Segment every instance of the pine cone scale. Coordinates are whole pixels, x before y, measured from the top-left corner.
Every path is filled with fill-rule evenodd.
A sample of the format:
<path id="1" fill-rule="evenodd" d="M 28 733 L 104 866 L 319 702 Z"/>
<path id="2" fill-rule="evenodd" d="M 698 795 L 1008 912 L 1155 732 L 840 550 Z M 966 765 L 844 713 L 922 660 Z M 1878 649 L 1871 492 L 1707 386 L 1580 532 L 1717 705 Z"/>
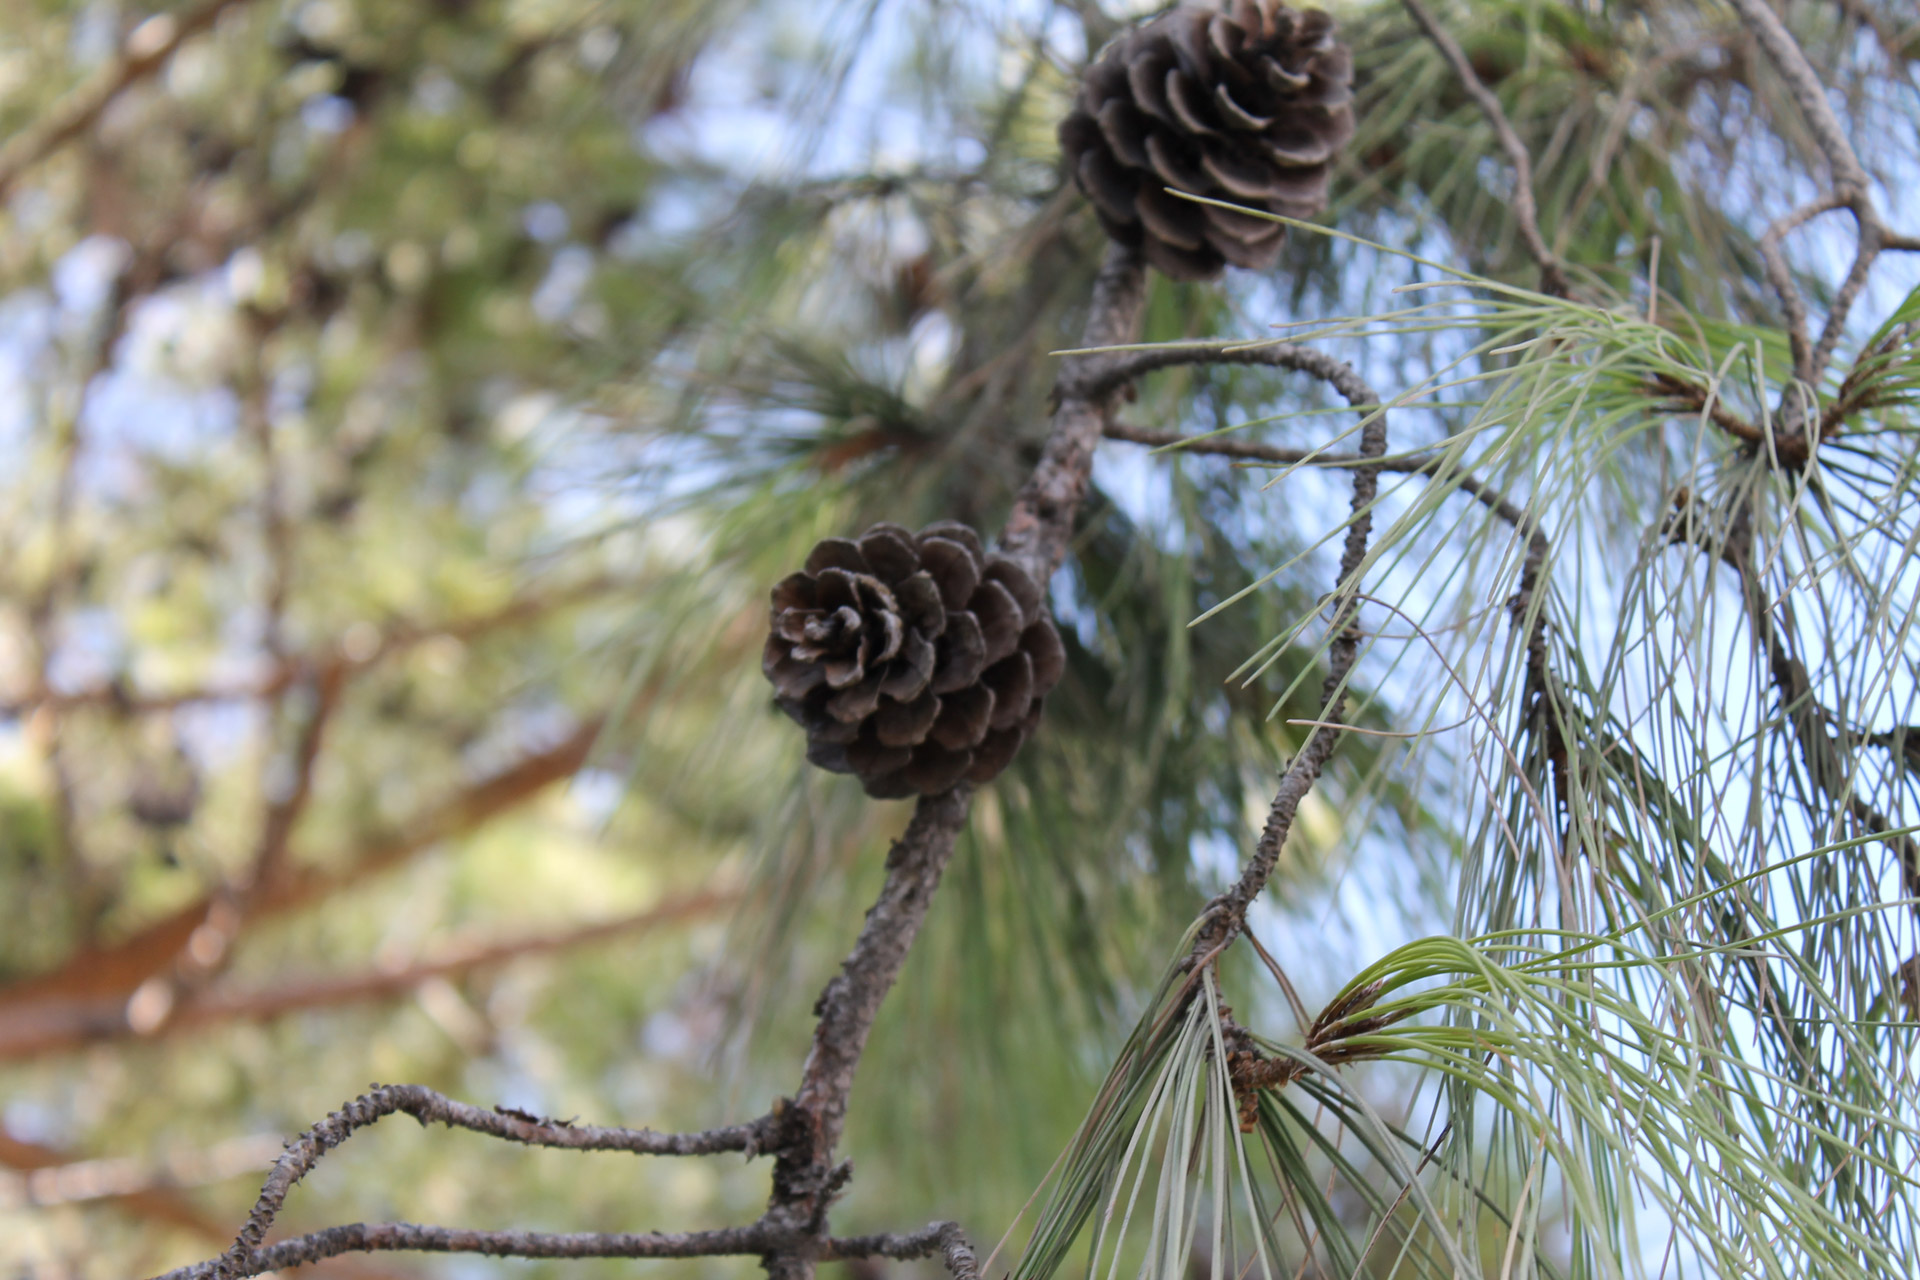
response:
<path id="1" fill-rule="evenodd" d="M 882 527 L 870 531 L 859 540 L 857 547 L 874 574 L 887 581 L 898 582 L 918 570 L 919 563 L 910 540 L 891 528 Z"/>
<path id="2" fill-rule="evenodd" d="M 1115 226 L 1131 227 L 1140 222 L 1137 209 L 1137 195 L 1134 178 L 1112 155 L 1102 151 L 1088 151 L 1080 160 L 1078 174 L 1082 188 L 1093 202 L 1102 220 L 1110 229 Z"/>
<path id="3" fill-rule="evenodd" d="M 1029 655 L 1023 652 L 1016 652 L 984 673 L 981 683 L 993 692 L 996 700 L 996 711 L 991 722 L 992 729 L 1005 729 L 1017 724 L 1025 717 L 1032 701 L 1034 681 L 1034 665 Z"/>
<path id="4" fill-rule="evenodd" d="M 918 698 L 926 689 L 932 677 L 936 656 L 935 644 L 918 631 L 910 631 L 907 636 L 903 660 L 881 683 L 880 690 L 883 695 L 897 702 L 910 702 Z"/>
<path id="5" fill-rule="evenodd" d="M 1215 87 L 1215 105 L 1230 126 L 1247 131 L 1263 131 L 1272 126 L 1276 117 L 1255 115 L 1236 101 L 1224 83 Z"/>
<path id="6" fill-rule="evenodd" d="M 901 604 L 904 617 L 910 627 L 929 638 L 937 638 L 945 629 L 946 607 L 940 592 L 931 575 L 922 570 L 915 572 L 899 583 L 896 589 L 896 595 Z"/>
<path id="7" fill-rule="evenodd" d="M 1018 650 L 1020 635 L 1024 626 L 1020 606 L 999 582 L 982 581 L 976 589 L 971 602 L 971 610 L 982 627 L 984 647 L 983 665 L 989 667 Z"/>
<path id="8" fill-rule="evenodd" d="M 1103 107 L 1096 118 L 1099 133 L 1113 153 L 1125 166 L 1140 169 L 1151 168 L 1151 161 L 1146 150 L 1148 123 L 1143 113 L 1129 102 L 1114 98 Z"/>
<path id="9" fill-rule="evenodd" d="M 1186 148 L 1166 134 L 1155 133 L 1147 139 L 1146 147 L 1152 172 L 1167 184 L 1189 190 L 1202 190 L 1209 186 L 1205 157 Z M 1201 207 L 1168 195 L 1156 188 L 1139 192 L 1135 200 L 1144 205 L 1150 197 L 1162 208 L 1198 219 Z"/>
<path id="10" fill-rule="evenodd" d="M 939 589 L 943 603 L 950 612 L 964 609 L 979 581 L 979 570 L 976 555 L 962 544 L 943 537 L 924 538 L 920 547 L 920 557 Z"/>
<path id="11" fill-rule="evenodd" d="M 1020 610 L 1023 630 L 1046 617 L 1044 597 L 1040 587 L 1016 564 L 1002 556 L 994 556 L 988 560 L 984 576 L 985 580 L 998 583 L 1014 599 Z"/>
<path id="12" fill-rule="evenodd" d="M 976 683 L 942 700 L 942 711 L 928 732 L 930 739 L 949 750 L 963 750 L 978 745 L 985 737 L 991 725 L 995 704 L 993 691 Z"/>
<path id="13" fill-rule="evenodd" d="M 892 700 L 884 703 L 875 716 L 875 737 L 882 745 L 893 747 L 910 747 L 925 738 L 941 713 L 943 700 L 929 691 L 910 701 Z"/>
<path id="14" fill-rule="evenodd" d="M 810 554 L 805 566 L 805 571 L 817 577 L 828 569 L 840 569 L 848 572 L 865 574 L 869 572 L 868 567 L 857 546 L 850 540 L 839 538 L 827 538 L 818 543 Z"/>
<path id="15" fill-rule="evenodd" d="M 956 692 L 977 680 L 985 665 L 985 638 L 979 623 L 972 614 L 964 612 L 948 613 L 946 630 L 939 642 L 939 657 L 931 686 L 936 695 Z"/>

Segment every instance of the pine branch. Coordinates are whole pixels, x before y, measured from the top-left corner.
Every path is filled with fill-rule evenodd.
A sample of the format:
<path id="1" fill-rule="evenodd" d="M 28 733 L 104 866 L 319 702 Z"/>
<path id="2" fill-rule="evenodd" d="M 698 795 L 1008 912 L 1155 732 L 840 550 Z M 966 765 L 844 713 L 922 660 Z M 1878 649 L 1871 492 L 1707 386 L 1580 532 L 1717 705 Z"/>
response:
<path id="1" fill-rule="evenodd" d="M 1508 119 L 1496 96 L 1482 83 L 1461 47 L 1418 0 L 1401 0 L 1405 9 L 1440 53 L 1491 126 L 1514 172 L 1511 209 L 1523 244 L 1539 268 L 1542 291 L 1558 298 L 1568 297 L 1568 284 L 1563 270 L 1541 233 L 1533 188 L 1532 162 L 1526 147 Z"/>
<path id="2" fill-rule="evenodd" d="M 682 1258 L 754 1255 L 802 1245 L 803 1239 L 786 1235 L 762 1222 L 743 1227 L 680 1233 L 549 1233 L 530 1231 L 482 1231 L 406 1223 L 358 1223 L 339 1226 L 282 1241 L 258 1250 L 238 1269 L 221 1270 L 217 1260 L 177 1269 L 157 1280 L 235 1280 L 358 1252 L 410 1251 L 546 1259 L 637 1258 Z M 945 1221 L 912 1233 L 823 1240 L 818 1254 L 823 1261 L 877 1256 L 909 1260 L 940 1254 L 953 1280 L 979 1280 L 974 1253 L 956 1224 Z"/>
<path id="3" fill-rule="evenodd" d="M 332 1227 L 252 1250 L 243 1260 L 216 1259 L 169 1271 L 155 1280 L 241 1280 L 350 1253 L 402 1251 L 470 1254 L 484 1256 L 559 1259 L 621 1258 L 680 1258 L 755 1255 L 785 1243 L 779 1234 L 759 1225 L 680 1233 L 552 1233 L 513 1230 L 487 1231 L 395 1222 L 389 1223 L 356 1223 Z"/>
<path id="4" fill-rule="evenodd" d="M 824 1234 L 825 1215 L 845 1176 L 834 1162 L 855 1075 L 878 1009 L 892 987 L 915 940 L 970 807 L 972 788 L 965 783 L 942 795 L 921 798 L 908 827 L 889 852 L 886 881 L 854 947 L 815 1005 L 818 1021 L 798 1092 L 781 1117 L 781 1135 L 767 1217 L 786 1236 L 804 1240 Z M 811 1274 L 813 1260 L 804 1249 L 769 1251 L 766 1262 L 772 1276 Z"/>
<path id="5" fill-rule="evenodd" d="M 1191 437 L 1110 421 L 1105 430 L 1106 437 L 1166 450 L 1285 465 L 1312 465 L 1336 468 L 1368 465 L 1370 460 L 1360 454 L 1308 449 L 1284 448 L 1261 443 L 1209 437 Z M 1430 479 L 1442 476 L 1527 536 L 1530 544 L 1545 550 L 1544 537 L 1534 520 L 1496 487 L 1463 470 L 1449 466 L 1445 458 L 1431 455 L 1384 458 L 1370 463 L 1381 472 L 1415 475 Z"/>
<path id="6" fill-rule="evenodd" d="M 1827 97 L 1826 87 L 1790 32 L 1765 0 L 1728 0 L 1784 78 L 1790 92 L 1827 159 L 1835 187 L 1842 193 L 1865 190 L 1868 177 Z"/>
<path id="7" fill-rule="evenodd" d="M 737 1247 L 753 1229 L 674 1235 L 621 1236 L 552 1236 L 515 1232 L 466 1232 L 407 1224 L 355 1225 L 333 1229 L 264 1249 L 260 1246 L 293 1188 L 332 1150 L 358 1131 L 393 1113 L 410 1114 L 423 1125 L 440 1123 L 531 1146 L 669 1156 L 702 1155 L 730 1151 L 757 1154 L 773 1131 L 774 1117 L 698 1133 L 665 1133 L 540 1120 L 519 1112 L 483 1109 L 456 1101 L 420 1085 L 379 1086 L 325 1118 L 292 1143 L 276 1163 L 235 1243 L 217 1259 L 169 1273 L 169 1278 L 208 1277 L 231 1280 L 350 1251 L 413 1249 L 556 1257 L 615 1256 L 634 1257 L 756 1252 L 756 1247 Z"/>
<path id="8" fill-rule="evenodd" d="M 827 1257 L 837 1259 L 872 1257 L 878 1256 L 899 1260 L 912 1260 L 940 1254 L 949 1273 L 956 1280 L 978 1280 L 978 1263 L 973 1249 L 956 1222 L 934 1222 L 917 1232 L 875 1235 L 829 1240 Z"/>
<path id="9" fill-rule="evenodd" d="M 1334 592 L 1327 674 L 1316 724 L 1282 776 L 1253 854 L 1237 882 L 1209 904 L 1188 965 L 1197 968 L 1224 949 L 1243 929 L 1247 909 L 1270 879 L 1301 803 L 1325 767 L 1339 741 L 1346 685 L 1359 650 L 1355 622 L 1358 610 L 1358 574 L 1366 556 L 1371 528 L 1371 507 L 1378 493 L 1379 459 L 1387 448 L 1387 421 L 1379 398 L 1356 372 L 1343 364 L 1326 380 L 1353 405 L 1368 414 L 1361 432 L 1360 457 L 1365 460 L 1355 468 L 1348 526 Z"/>
<path id="10" fill-rule="evenodd" d="M 919 800 L 911 824 L 889 854 L 887 880 L 854 949 L 815 1005 L 819 1018 L 800 1087 L 787 1120 L 789 1138 L 777 1161 L 767 1220 L 813 1240 L 824 1234 L 826 1210 L 847 1173 L 834 1159 L 857 1067 L 877 1009 L 897 978 L 970 809 L 971 788 L 964 784 L 943 795 Z M 1056 408 L 1040 461 L 1016 498 L 998 546 L 1038 584 L 1048 583 L 1064 560 L 1116 384 L 1099 385 L 1109 357 L 1094 355 L 1068 359 L 1056 380 Z M 1139 326 L 1146 285 L 1144 265 L 1133 251 L 1112 244 L 1095 281 L 1083 338 L 1086 348 L 1129 342 Z M 771 1252 L 763 1259 L 772 1280 L 810 1280 L 818 1250 L 816 1246 Z"/>
<path id="11" fill-rule="evenodd" d="M 999 549 L 1019 563 L 1035 583 L 1045 585 L 1064 561 L 1075 518 L 1089 482 L 1093 452 L 1101 437 L 1111 395 L 1125 378 L 1113 379 L 1105 375 L 1120 357 L 1098 354 L 1068 358 L 1055 385 L 1056 407 L 1042 457 L 1016 499 L 1000 538 Z M 1132 250 L 1111 244 L 1095 283 L 1081 348 L 1120 346 L 1134 339 L 1144 305 L 1146 281 L 1144 264 Z"/>
<path id="12" fill-rule="evenodd" d="M 1828 163 L 1832 188 L 1821 196 L 1770 225 L 1761 242 L 1765 274 L 1781 301 L 1798 380 L 1809 386 L 1818 382 L 1837 348 L 1853 305 L 1864 290 L 1878 255 L 1888 247 L 1906 248 L 1911 238 L 1894 234 L 1882 223 L 1871 197 L 1869 178 L 1827 96 L 1826 86 L 1789 30 L 1765 0 L 1730 0 L 1731 4 L 1779 72 Z M 1818 342 L 1809 344 L 1804 304 L 1778 245 L 1783 236 L 1812 217 L 1842 207 L 1854 213 L 1857 230 L 1856 256 L 1836 293 Z M 1790 387 L 1784 393 L 1779 411 L 1788 435 L 1800 435 L 1806 430 L 1805 393 Z"/>
<path id="13" fill-rule="evenodd" d="M 1200 364 L 1236 364 L 1273 366 L 1304 372 L 1330 385 L 1356 408 L 1369 411 L 1380 406 L 1365 399 L 1372 394 L 1354 370 L 1344 362 L 1321 351 L 1285 342 L 1270 342 L 1253 345 L 1207 343 L 1111 353 L 1089 372 L 1083 394 L 1103 397 L 1134 378 L 1164 368 Z"/>

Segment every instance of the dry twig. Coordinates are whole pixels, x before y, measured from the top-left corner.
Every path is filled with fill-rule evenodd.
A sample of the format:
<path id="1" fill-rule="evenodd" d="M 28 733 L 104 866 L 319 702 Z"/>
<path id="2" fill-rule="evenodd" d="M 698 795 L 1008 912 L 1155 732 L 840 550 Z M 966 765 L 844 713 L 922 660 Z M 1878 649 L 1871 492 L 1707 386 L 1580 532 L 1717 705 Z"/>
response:
<path id="1" fill-rule="evenodd" d="M 1877 256 L 1886 249 L 1913 249 L 1920 241 L 1891 232 L 1881 220 L 1872 199 L 1869 178 L 1827 96 L 1825 86 L 1790 31 L 1765 0 L 1729 0 L 1743 22 L 1780 73 L 1823 154 L 1829 167 L 1831 186 L 1828 191 L 1773 223 L 1762 237 L 1761 247 L 1767 279 L 1779 297 L 1788 328 L 1796 379 L 1809 388 L 1819 381 L 1839 344 L 1850 311 L 1865 286 Z M 1842 207 L 1853 212 L 1858 233 L 1855 257 L 1832 302 L 1819 339 L 1810 343 L 1805 306 L 1778 245 L 1786 234 L 1817 215 Z M 1805 432 L 1808 390 L 1786 388 L 1779 411 L 1788 435 Z"/>
<path id="2" fill-rule="evenodd" d="M 1207 905 L 1207 924 L 1198 934 L 1188 963 L 1197 965 L 1220 953 L 1241 931 L 1247 909 L 1269 880 L 1301 804 L 1338 745 L 1347 682 L 1358 654 L 1359 640 L 1353 625 L 1358 611 L 1358 575 L 1366 556 L 1371 528 L 1371 509 L 1378 491 L 1379 462 L 1387 443 L 1387 418 L 1376 393 L 1351 367 L 1336 361 L 1324 370 L 1306 369 L 1323 379 L 1366 416 L 1354 475 L 1347 532 L 1332 598 L 1331 640 L 1318 723 L 1283 773 L 1253 855 L 1235 884 Z"/>
<path id="3" fill-rule="evenodd" d="M 1529 154 L 1493 92 L 1482 83 L 1461 47 L 1418 0 L 1402 0 L 1403 6 L 1441 54 L 1491 126 L 1514 172 L 1511 208 L 1521 240 L 1540 270 L 1542 292 L 1558 297 L 1568 297 L 1568 284 L 1563 270 L 1541 233 L 1533 189 L 1532 162 Z"/>

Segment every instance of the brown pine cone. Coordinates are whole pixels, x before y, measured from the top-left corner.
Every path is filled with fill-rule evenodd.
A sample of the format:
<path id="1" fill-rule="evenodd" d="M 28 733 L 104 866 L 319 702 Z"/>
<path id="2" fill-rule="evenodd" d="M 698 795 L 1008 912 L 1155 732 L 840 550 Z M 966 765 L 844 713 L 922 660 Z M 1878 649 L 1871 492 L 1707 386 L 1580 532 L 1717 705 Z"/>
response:
<path id="1" fill-rule="evenodd" d="M 825 769 L 859 775 L 868 794 L 880 799 L 943 793 L 964 779 L 983 783 L 1004 769 L 1037 723 L 1043 698 L 1064 670 L 1064 650 L 1040 589 L 1011 559 L 985 553 L 978 535 L 964 524 L 941 521 L 915 534 L 896 524 L 875 524 L 856 541 L 829 537 L 814 548 L 803 571 L 783 579 L 772 591 L 771 631 L 763 655 L 763 670 L 775 688 L 778 705 L 807 730 L 809 760 Z"/>
<path id="2" fill-rule="evenodd" d="M 1309 218 L 1325 208 L 1330 164 L 1352 134 L 1350 52 L 1334 38 L 1334 21 L 1321 10 L 1294 11 L 1278 0 L 1227 0 L 1224 12 L 1184 5 L 1138 28 L 1107 48 L 1086 74 L 1075 108 L 1058 130 L 1066 160 L 1111 237 L 1141 249 L 1148 261 L 1176 280 L 1214 279 L 1226 263 L 1259 270 L 1273 266 L 1284 238 L 1285 225 L 1173 197 L 1166 187 L 1297 218 Z"/>

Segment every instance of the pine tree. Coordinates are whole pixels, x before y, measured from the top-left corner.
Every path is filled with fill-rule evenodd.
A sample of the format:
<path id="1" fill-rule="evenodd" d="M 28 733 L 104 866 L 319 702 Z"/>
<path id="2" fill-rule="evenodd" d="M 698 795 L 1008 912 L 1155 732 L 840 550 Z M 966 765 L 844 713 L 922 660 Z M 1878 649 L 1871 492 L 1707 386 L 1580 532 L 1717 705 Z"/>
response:
<path id="1" fill-rule="evenodd" d="M 168 10 L 56 5 L 0 14 L 0 362 L 10 609 L 0 614 L 0 900 L 23 926 L 0 929 L 0 1258 L 22 1275 L 251 1274 L 309 1259 L 339 1274 L 427 1274 L 405 1249 L 532 1257 L 540 1275 L 613 1275 L 633 1255 L 710 1273 L 806 1276 L 838 1260 L 1040 1280 L 1068 1268 L 1279 1275 L 1909 1274 L 1915 1271 L 1911 1073 L 1920 859 L 1911 826 L 1917 231 L 1907 209 L 1920 26 L 1888 0 L 1649 4 L 1368 0 L 1322 14 L 1259 0 L 1137 14 L 1080 2 L 1048 15 L 942 7 L 206 0 Z M 505 1141 L 363 1132 L 397 1111 Z"/>

